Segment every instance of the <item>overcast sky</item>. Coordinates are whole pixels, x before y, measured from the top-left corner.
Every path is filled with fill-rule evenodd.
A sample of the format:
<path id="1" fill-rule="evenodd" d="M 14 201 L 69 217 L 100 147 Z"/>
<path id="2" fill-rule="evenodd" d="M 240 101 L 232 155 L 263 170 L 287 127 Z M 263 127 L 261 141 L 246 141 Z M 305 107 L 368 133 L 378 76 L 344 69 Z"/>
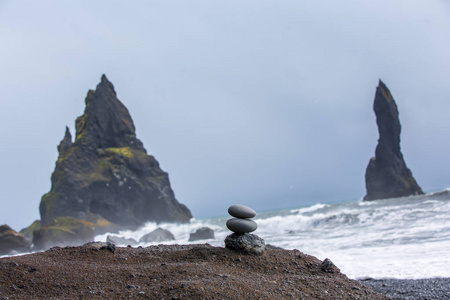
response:
<path id="1" fill-rule="evenodd" d="M 50 179 L 57 157 L 57 147 L 68 125 L 73 135 L 75 118 L 84 112 L 84 100 L 88 90 L 95 88 L 103 72 L 114 85 L 119 98 L 129 110 L 137 128 L 137 136 L 168 174 L 177 199 L 188 206 L 196 218 L 225 215 L 229 205 L 239 203 L 248 205 L 258 211 L 337 201 L 359 200 L 365 195 L 365 169 L 375 150 L 378 134 L 372 106 L 379 77 L 389 87 L 398 105 L 402 127 L 401 146 L 407 165 L 425 192 L 450 187 L 450 5 L 448 0 L 369 0 L 205 1 L 24 1 L 0 0 L 0 222 L 19 230 L 40 217 L 38 208 L 42 195 L 50 190 Z"/>

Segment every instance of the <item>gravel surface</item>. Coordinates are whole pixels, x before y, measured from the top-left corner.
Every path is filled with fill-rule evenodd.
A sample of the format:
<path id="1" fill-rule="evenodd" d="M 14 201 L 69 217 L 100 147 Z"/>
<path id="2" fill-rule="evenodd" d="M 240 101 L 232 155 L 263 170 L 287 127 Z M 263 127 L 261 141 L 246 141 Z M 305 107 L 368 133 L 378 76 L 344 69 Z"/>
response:
<path id="1" fill-rule="evenodd" d="M 213 247 L 207 244 L 197 245 L 162 245 L 143 248 L 122 247 L 118 248 L 104 247 L 104 243 L 93 243 L 78 247 L 53 248 L 44 252 L 12 257 L 0 258 L 0 299 L 122 299 L 127 298 L 150 299 L 372 299 L 389 299 L 359 282 L 349 279 L 337 269 L 323 270 L 321 261 L 314 257 L 304 254 L 297 250 L 269 249 L 261 256 L 246 255 L 221 247 Z"/>
<path id="2" fill-rule="evenodd" d="M 450 278 L 433 278 L 429 279 L 408 280 L 388 279 L 379 280 L 373 279 L 361 280 L 362 283 L 373 288 L 375 290 L 393 299 L 418 299 L 422 300 L 426 299 L 430 300 L 445 299 L 450 299 Z"/>

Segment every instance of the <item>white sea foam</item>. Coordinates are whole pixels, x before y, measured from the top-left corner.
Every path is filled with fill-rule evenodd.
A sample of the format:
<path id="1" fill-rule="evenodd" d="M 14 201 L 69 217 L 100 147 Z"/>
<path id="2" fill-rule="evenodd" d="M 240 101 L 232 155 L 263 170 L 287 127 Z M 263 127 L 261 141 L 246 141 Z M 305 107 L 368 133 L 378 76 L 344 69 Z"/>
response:
<path id="1" fill-rule="evenodd" d="M 158 228 L 161 228 L 170 231 L 176 239 L 173 241 L 164 242 L 164 244 L 192 244 L 196 242 L 189 242 L 189 237 L 191 233 L 202 227 L 208 227 L 214 230 L 215 234 L 215 239 L 205 240 L 200 241 L 205 243 L 216 244 L 220 241 L 218 238 L 223 236 L 223 240 L 228 233 L 225 227 L 217 225 L 213 220 L 200 220 L 192 219 L 189 224 L 175 224 L 169 223 L 157 224 L 153 222 L 146 223 L 144 226 L 135 231 L 129 230 L 121 231 L 118 233 L 107 233 L 94 237 L 98 241 L 106 241 L 108 235 L 121 237 L 138 241 L 145 235 L 153 231 Z M 160 244 L 160 242 L 156 243 L 141 243 L 140 246 L 146 246 Z"/>
<path id="2" fill-rule="evenodd" d="M 450 277 L 450 204 L 450 192 L 446 191 L 430 195 L 366 202 L 352 202 L 336 204 L 316 204 L 310 207 L 289 210 L 261 213 L 254 219 L 258 224 L 256 234 L 265 239 L 266 243 L 289 249 L 296 249 L 321 259 L 330 258 L 349 278 L 403 278 L 408 279 L 438 277 Z M 230 233 L 225 226 L 226 217 L 204 220 L 193 219 L 190 224 L 161 224 L 149 223 L 137 231 L 122 231 L 118 236 L 139 240 L 143 235 L 152 231 L 158 227 L 171 231 L 177 239 L 167 244 L 187 244 L 206 242 L 214 246 L 224 246 L 223 239 Z M 190 233 L 205 225 L 215 231 L 215 239 L 193 242 L 188 241 Z M 107 234 L 96 237 L 100 240 L 106 240 Z"/>
<path id="3" fill-rule="evenodd" d="M 329 205 L 320 203 L 316 204 L 311 206 L 298 209 L 293 209 L 292 208 L 291 213 L 302 213 L 311 212 L 327 207 L 329 207 Z"/>

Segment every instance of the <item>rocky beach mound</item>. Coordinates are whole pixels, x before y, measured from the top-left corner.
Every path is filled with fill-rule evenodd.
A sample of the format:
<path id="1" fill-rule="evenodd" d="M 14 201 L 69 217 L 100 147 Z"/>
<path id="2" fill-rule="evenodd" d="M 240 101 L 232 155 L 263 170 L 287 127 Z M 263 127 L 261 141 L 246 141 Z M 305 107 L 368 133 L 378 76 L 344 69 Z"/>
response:
<path id="1" fill-rule="evenodd" d="M 389 299 L 357 281 L 349 279 L 336 268 L 326 269 L 320 260 L 296 250 L 267 249 L 262 256 L 250 255 L 220 247 L 213 247 L 207 244 L 187 245 L 163 245 L 137 248 L 127 247 L 116 248 L 113 244 L 99 243 L 90 243 L 82 246 L 61 248 L 55 247 L 45 252 L 12 257 L 0 258 L 0 299 L 117 299 L 130 298 L 157 299 Z"/>

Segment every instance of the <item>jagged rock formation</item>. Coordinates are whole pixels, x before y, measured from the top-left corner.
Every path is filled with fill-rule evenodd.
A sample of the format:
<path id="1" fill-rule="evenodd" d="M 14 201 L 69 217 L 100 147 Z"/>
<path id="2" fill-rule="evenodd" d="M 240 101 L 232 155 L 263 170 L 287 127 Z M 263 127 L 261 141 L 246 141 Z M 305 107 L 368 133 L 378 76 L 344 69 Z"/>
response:
<path id="1" fill-rule="evenodd" d="M 189 241 L 195 241 L 209 239 L 214 239 L 215 235 L 214 236 L 214 232 L 211 228 L 207 227 L 201 227 L 194 232 L 190 233 Z"/>
<path id="2" fill-rule="evenodd" d="M 100 227 L 107 227 L 114 224 L 122 228 L 138 227 L 148 221 L 163 222 L 188 222 L 192 216 L 188 208 L 176 200 L 167 173 L 161 170 L 157 161 L 153 156 L 148 155 L 141 141 L 136 137 L 134 124 L 127 109 L 119 100 L 112 85 L 104 74 L 95 91 L 90 90 L 85 100 L 86 107 L 83 115 L 76 119 L 76 134 L 74 143 L 68 128 L 63 139 L 58 147 L 59 155 L 51 180 L 52 184 L 51 190 L 41 198 L 40 209 L 42 226 L 47 226 L 57 217 L 70 217 L 91 222 Z"/>
<path id="3" fill-rule="evenodd" d="M 392 198 L 420 194 L 424 193 L 413 177 L 411 172 L 407 167 L 400 149 L 400 137 L 401 127 L 399 119 L 397 106 L 389 90 L 384 83 L 380 80 L 376 92 L 374 103 L 374 110 L 376 115 L 379 134 L 378 144 L 376 148 L 375 157 L 371 158 L 367 167 L 365 176 L 367 193 L 363 200 L 370 200 Z"/>
<path id="4" fill-rule="evenodd" d="M 140 238 L 139 242 L 142 243 L 147 243 L 160 242 L 176 240 L 173 234 L 169 231 L 162 228 L 158 228 Z"/>

